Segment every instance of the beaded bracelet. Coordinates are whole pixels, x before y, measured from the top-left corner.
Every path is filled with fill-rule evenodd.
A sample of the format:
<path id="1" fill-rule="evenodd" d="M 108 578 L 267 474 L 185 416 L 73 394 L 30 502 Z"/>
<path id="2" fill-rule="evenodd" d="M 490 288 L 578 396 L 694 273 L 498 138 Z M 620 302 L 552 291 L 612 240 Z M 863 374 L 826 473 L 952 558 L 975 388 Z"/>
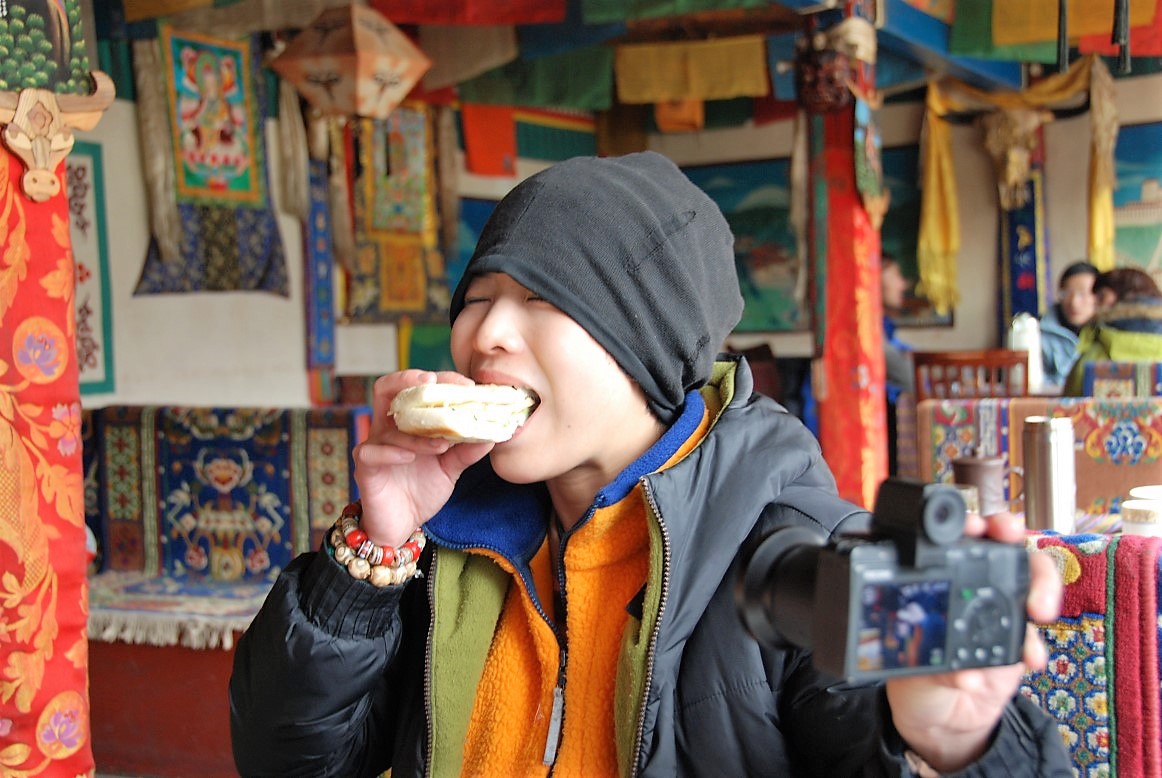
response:
<path id="1" fill-rule="evenodd" d="M 337 562 L 345 566 L 350 575 L 359 580 L 365 580 L 377 587 L 402 584 L 416 576 L 418 559 L 427 541 L 422 529 L 417 529 L 404 544 L 396 548 L 376 545 L 358 525 L 362 514 L 361 503 L 355 502 L 346 506 L 329 533 L 329 539 L 333 557 Z"/>

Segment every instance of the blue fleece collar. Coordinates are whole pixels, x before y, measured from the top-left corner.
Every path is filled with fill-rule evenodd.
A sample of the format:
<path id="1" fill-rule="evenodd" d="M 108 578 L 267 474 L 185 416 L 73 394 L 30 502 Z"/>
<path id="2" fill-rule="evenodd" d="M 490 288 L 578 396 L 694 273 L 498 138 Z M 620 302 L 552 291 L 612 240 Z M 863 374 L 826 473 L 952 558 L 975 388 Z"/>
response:
<path id="1" fill-rule="evenodd" d="M 547 488 L 543 482 L 534 484 L 513 484 L 502 479 L 492 470 L 490 460 L 487 456 L 462 474 L 449 501 L 423 528 L 433 543 L 452 548 L 482 548 L 495 551 L 519 566 L 525 566 L 543 542 L 551 507 Z M 704 415 L 706 404 L 697 390 L 687 393 L 682 414 L 653 446 L 596 494 L 593 509 L 615 504 L 627 495 L 642 477 L 661 468 L 697 429 Z"/>

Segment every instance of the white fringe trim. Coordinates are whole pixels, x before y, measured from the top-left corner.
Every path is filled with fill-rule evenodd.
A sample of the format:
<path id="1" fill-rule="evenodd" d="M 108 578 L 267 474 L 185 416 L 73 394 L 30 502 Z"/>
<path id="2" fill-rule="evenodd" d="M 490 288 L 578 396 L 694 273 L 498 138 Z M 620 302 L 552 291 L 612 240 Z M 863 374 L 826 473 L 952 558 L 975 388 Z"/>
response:
<path id="1" fill-rule="evenodd" d="M 146 612 L 106 611 L 95 608 L 90 611 L 88 622 L 89 639 L 105 642 L 122 642 L 160 646 L 179 645 L 194 649 L 215 649 L 232 650 L 236 633 L 242 633 L 249 625 L 254 616 L 237 616 L 209 618 L 163 614 Z"/>

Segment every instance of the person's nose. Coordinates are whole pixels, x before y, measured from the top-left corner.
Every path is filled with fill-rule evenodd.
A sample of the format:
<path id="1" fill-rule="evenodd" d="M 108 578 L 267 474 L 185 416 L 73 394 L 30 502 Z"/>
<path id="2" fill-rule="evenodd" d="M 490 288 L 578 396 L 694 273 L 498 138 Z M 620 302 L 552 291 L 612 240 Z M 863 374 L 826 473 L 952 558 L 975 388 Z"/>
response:
<path id="1" fill-rule="evenodd" d="M 473 342 L 476 349 L 482 353 L 491 353 L 499 351 L 512 352 L 519 350 L 523 341 L 520 328 L 517 306 L 514 302 L 505 298 L 499 298 L 490 305 L 478 324 Z"/>

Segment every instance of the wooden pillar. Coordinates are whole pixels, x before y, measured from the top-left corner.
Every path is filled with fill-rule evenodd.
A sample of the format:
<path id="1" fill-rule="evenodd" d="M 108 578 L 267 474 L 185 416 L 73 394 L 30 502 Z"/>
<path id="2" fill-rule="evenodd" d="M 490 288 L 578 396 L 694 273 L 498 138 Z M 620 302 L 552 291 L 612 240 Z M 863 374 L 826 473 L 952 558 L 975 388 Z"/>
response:
<path id="1" fill-rule="evenodd" d="M 879 483 L 887 476 L 887 440 L 881 292 L 879 219 L 869 215 L 865 206 L 866 186 L 857 186 L 857 157 L 873 145 L 867 134 L 875 124 L 858 128 L 853 103 L 813 113 L 809 132 L 811 204 L 809 251 L 815 274 L 815 321 L 818 359 L 814 373 L 816 395 L 819 402 L 819 431 L 823 454 L 836 477 L 841 496 L 871 509 Z M 857 89 L 873 99 L 874 67 L 854 59 L 850 61 Z M 846 16 L 861 16 L 863 4 L 851 1 Z"/>
<path id="2" fill-rule="evenodd" d="M 79 376 L 76 357 L 75 266 L 70 240 L 68 202 L 63 190 L 63 161 L 74 141 L 70 128 L 92 128 L 113 97 L 111 81 L 98 79 L 99 93 L 90 97 L 62 96 L 38 88 L 0 95 L 0 297 L 0 671 L 0 774 L 18 776 L 84 776 L 93 772 L 88 695 L 87 592 Z"/>

